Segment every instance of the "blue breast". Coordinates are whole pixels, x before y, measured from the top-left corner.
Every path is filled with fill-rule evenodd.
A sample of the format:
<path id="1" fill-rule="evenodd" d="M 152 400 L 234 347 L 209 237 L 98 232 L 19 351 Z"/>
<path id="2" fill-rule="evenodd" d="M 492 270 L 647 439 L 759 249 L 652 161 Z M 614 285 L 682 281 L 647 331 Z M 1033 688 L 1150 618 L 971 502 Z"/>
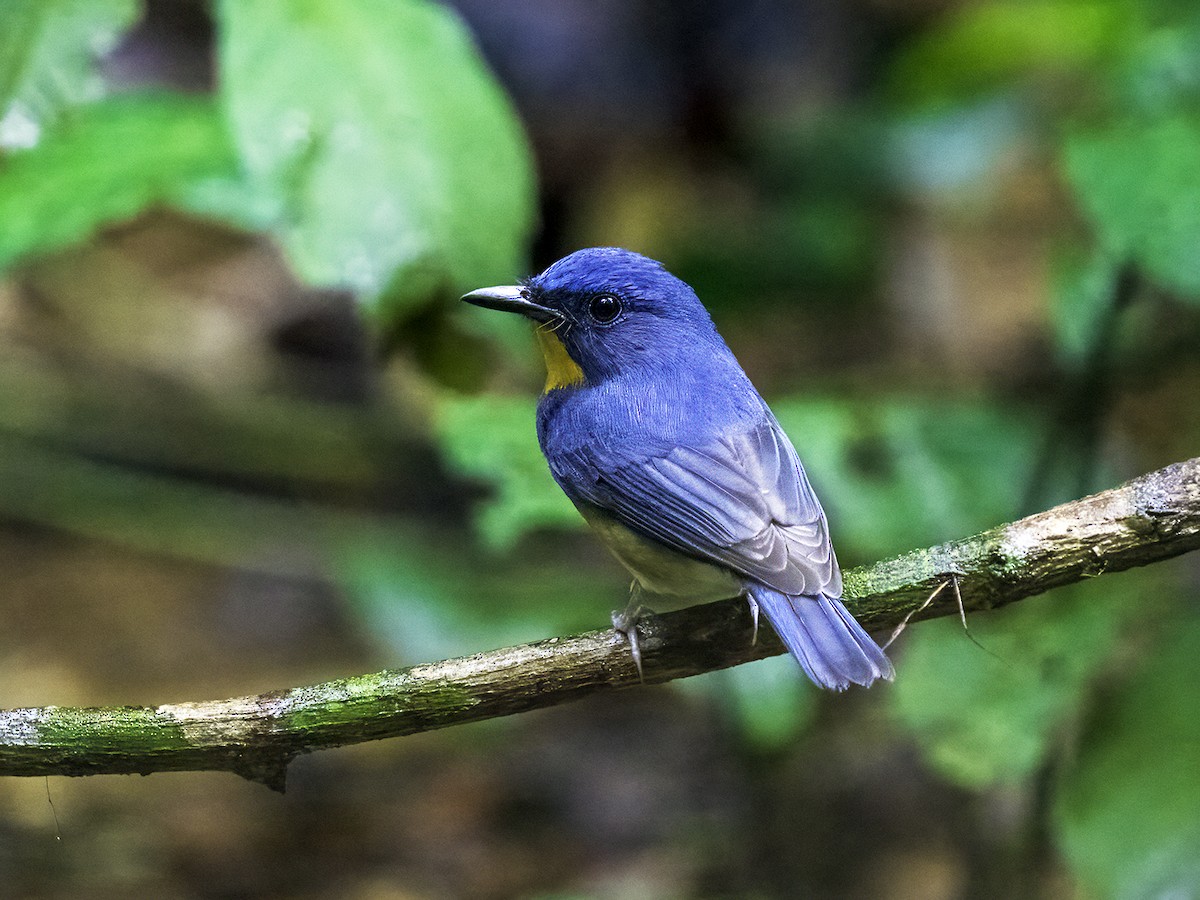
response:
<path id="1" fill-rule="evenodd" d="M 537 417 L 538 440 L 557 481 L 572 500 L 579 500 L 573 488 L 576 481 L 602 479 L 604 470 L 636 464 L 652 457 L 664 456 L 677 446 L 704 447 L 714 443 L 724 433 L 743 430 L 761 421 L 765 415 L 763 402 L 724 344 L 717 350 L 681 360 L 679 365 L 656 372 L 637 371 L 606 379 L 603 383 L 558 389 L 545 394 L 539 402 Z"/>

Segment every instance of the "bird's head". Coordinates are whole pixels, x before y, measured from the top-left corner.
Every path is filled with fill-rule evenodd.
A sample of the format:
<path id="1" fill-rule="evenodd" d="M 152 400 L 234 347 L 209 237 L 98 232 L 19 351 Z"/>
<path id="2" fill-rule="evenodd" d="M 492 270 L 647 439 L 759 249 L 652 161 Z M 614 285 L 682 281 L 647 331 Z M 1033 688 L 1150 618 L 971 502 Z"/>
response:
<path id="1" fill-rule="evenodd" d="M 522 284 L 481 289 L 464 295 L 464 301 L 488 308 L 517 312 L 537 322 L 537 333 L 548 370 L 546 391 L 577 384 L 594 384 L 628 371 L 652 369 L 660 370 L 714 341 L 721 344 L 709 315 L 689 285 L 667 272 L 659 262 L 621 248 L 589 248 L 572 253 Z"/>

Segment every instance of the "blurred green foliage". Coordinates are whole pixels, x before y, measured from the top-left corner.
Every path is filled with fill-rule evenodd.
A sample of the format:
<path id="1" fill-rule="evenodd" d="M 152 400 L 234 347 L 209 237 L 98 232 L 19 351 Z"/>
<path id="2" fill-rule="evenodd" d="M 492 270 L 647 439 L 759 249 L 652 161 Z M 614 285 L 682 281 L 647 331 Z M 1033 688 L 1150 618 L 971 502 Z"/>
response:
<path id="1" fill-rule="evenodd" d="M 1081 483 L 1112 480 L 1071 442 L 1043 438 L 1056 419 L 1045 385 L 1078 377 L 1084 393 L 1120 369 L 1112 336 L 1121 273 L 1133 270 L 1169 310 L 1200 305 L 1200 16 L 1189 2 L 1118 0 L 993 0 L 960 6 L 898 44 L 876 95 L 804 128 L 756 123 L 744 148 L 758 197 L 729 193 L 747 216 L 714 215 L 727 196 L 705 183 L 653 217 L 685 274 L 728 322 L 787 297 L 786 314 L 804 317 L 797 295 L 852 313 L 873 303 L 889 203 L 968 188 L 997 203 L 995 174 L 1016 148 L 1047 161 L 1076 216 L 1050 247 L 1049 341 L 1062 372 L 1038 373 L 1038 392 L 1013 400 L 953 381 L 853 393 L 817 376 L 810 393 L 770 398 L 826 504 L 844 565 L 976 532 L 1020 514 L 1026 489 L 1048 471 L 1042 503 Z M 349 288 L 380 331 L 417 320 L 427 343 L 412 342 L 424 373 L 480 369 L 484 357 L 525 379 L 532 347 L 516 323 L 444 316 L 438 305 L 466 289 L 521 276 L 535 211 L 530 150 L 510 105 L 452 11 L 424 0 L 364 0 L 353 5 L 283 0 L 222 0 L 214 5 L 220 81 L 213 97 L 161 91 L 108 95 L 91 62 L 136 19 L 136 3 L 10 0 L 0 12 L 0 268 L 21 266 L 160 205 L 272 236 L 299 277 L 316 286 Z M 474 521 L 477 544 L 461 531 L 243 493 L 122 466 L 108 398 L 73 406 L 49 372 L 3 368 L 3 513 L 163 554 L 271 570 L 280 546 L 315 545 L 313 567 L 332 574 L 368 627 L 408 660 L 435 657 L 602 623 L 604 610 L 623 603 L 619 570 L 606 583 L 548 542 L 571 545 L 582 522 L 549 476 L 533 436 L 534 394 L 465 396 L 421 385 L 430 439 L 450 473 L 484 488 Z M 941 777 L 974 790 L 1033 783 L 1051 773 L 1052 830 L 1066 857 L 1100 897 L 1195 896 L 1200 879 L 1200 744 L 1193 687 L 1200 678 L 1200 627 L 1170 578 L 1128 576 L 1075 587 L 969 623 L 982 649 L 953 620 L 914 626 L 900 639 L 897 685 L 884 693 L 893 718 Z M 162 415 L 190 437 L 217 432 L 233 461 L 149 430 L 138 464 L 167 454 L 209 476 L 248 478 L 270 474 L 327 487 L 407 464 L 398 454 L 382 464 L 350 437 L 363 423 L 296 407 L 252 408 L 192 420 L 161 400 Z M 785 659 L 698 679 L 692 690 L 715 690 L 759 747 L 783 746 L 816 717 L 819 700 Z M 63 423 L 23 408 L 25 394 L 57 397 Z"/>
<path id="2" fill-rule="evenodd" d="M 512 550 L 527 531 L 544 527 L 579 528 L 583 522 L 568 499 L 553 481 L 534 436 L 533 425 L 536 403 L 532 397 L 501 397 L 481 395 L 474 397 L 448 396 L 439 404 L 435 428 L 450 465 L 464 476 L 480 479 L 494 487 L 491 495 L 479 505 L 476 523 L 480 536 L 488 546 L 500 550 Z"/>
<path id="3" fill-rule="evenodd" d="M 677 215 L 677 224 L 666 237 L 677 269 L 717 315 L 744 309 L 751 298 L 791 297 L 800 291 L 836 291 L 844 299 L 871 282 L 876 273 L 882 251 L 886 179 L 884 162 L 872 150 L 885 134 L 878 117 L 867 110 L 851 110 L 806 121 L 756 123 L 745 152 L 748 175 L 762 193 L 751 200 L 723 195 L 719 185 L 708 188 L 700 178 L 690 214 Z M 711 216 L 704 211 L 732 202 L 753 205 L 741 215 Z"/>
<path id="4" fill-rule="evenodd" d="M 1063 772 L 1055 811 L 1061 844 L 1068 858 L 1101 895 L 1122 898 L 1195 897 L 1200 889 L 1200 722 L 1190 688 L 1200 682 L 1200 621 L 1191 616 L 1166 615 L 1158 624 L 1161 639 L 1138 673 L 1115 695 L 1103 700 L 1092 715 L 1087 740 L 1081 744 L 1076 764 Z"/>
<path id="5" fill-rule="evenodd" d="M 333 571 L 374 636 L 410 660 L 428 660 L 458 656 L 484 648 L 516 644 L 544 638 L 547 634 L 597 629 L 605 624 L 604 609 L 624 604 L 619 592 L 614 597 L 613 585 L 591 576 L 586 569 L 560 557 L 547 558 L 532 566 L 525 557 L 492 555 L 484 565 L 465 564 L 461 533 L 394 524 L 386 533 L 347 532 L 332 555 Z"/>
<path id="6" fill-rule="evenodd" d="M 20 146 L 36 144 L 42 129 L 53 122 L 60 113 L 99 96 L 105 87 L 94 69 L 94 61 L 114 46 L 123 32 L 135 22 L 140 12 L 138 0 L 7 0 L 0 9 L 0 120 L 1 145 L 9 143 Z"/>
<path id="7" fill-rule="evenodd" d="M 235 225 L 267 230 L 282 244 L 298 274 L 316 286 L 350 288 L 386 327 L 406 311 L 520 269 L 533 218 L 532 170 L 525 140 L 506 97 L 487 73 L 459 20 L 446 8 L 420 0 L 332 5 L 293 0 L 241 0 L 218 5 L 220 88 L 215 102 L 160 95 L 99 99 L 86 86 L 96 79 L 87 62 L 133 20 L 133 3 L 15 3 L 0 8 L 0 46 L 0 109 L 44 121 L 54 108 L 76 100 L 56 127 L 28 148 L 14 141 L 0 177 L 0 210 L 7 224 L 0 266 L 83 239 L 100 225 L 128 219 L 156 203 L 221 217 Z"/>
<path id="8" fill-rule="evenodd" d="M 1122 602 L 1075 586 L 1057 591 L 1052 599 L 1035 599 L 1004 615 L 984 618 L 971 624 L 972 643 L 959 621 L 950 618 L 927 624 L 906 637 L 903 678 L 898 678 L 893 694 L 895 713 L 927 752 L 929 763 L 953 781 L 976 788 L 1024 782 L 1035 774 L 1084 706 L 1091 683 L 1109 659 L 1121 626 L 1136 611 L 1139 592 L 1125 593 Z"/>
<path id="9" fill-rule="evenodd" d="M 815 719 L 819 709 L 820 693 L 805 677 L 798 677 L 800 671 L 795 660 L 787 654 L 728 669 L 711 672 L 678 683 L 680 689 L 705 698 L 717 697 L 729 713 L 740 734 L 752 748 L 770 753 L 795 745 Z"/>
<path id="10" fill-rule="evenodd" d="M 1112 305 L 1113 286 L 1118 279 L 1121 258 L 1099 249 L 1087 249 L 1072 246 L 1059 252 L 1054 262 L 1053 285 L 1053 299 L 1051 313 L 1055 346 L 1060 358 L 1071 367 L 1079 367 L 1103 338 L 1102 331 Z"/>
<path id="11" fill-rule="evenodd" d="M 279 197 L 281 210 L 273 227 L 297 272 L 311 283 L 349 287 L 389 319 L 436 296 L 447 296 L 520 270 L 533 214 L 533 189 L 527 145 L 506 98 L 482 64 L 456 15 L 436 3 L 387 0 L 341 4 L 270 0 L 228 0 L 218 5 L 221 97 L 236 147 L 250 179 Z"/>
<path id="12" fill-rule="evenodd" d="M 1036 431 L 1028 413 L 966 398 L 937 399 L 909 393 L 858 400 L 839 398 L 792 398 L 772 403 L 773 410 L 800 453 L 812 481 L 821 492 L 843 563 L 866 561 L 980 531 L 1009 519 L 1015 514 L 1012 485 L 1023 484 L 1030 474 Z"/>
<path id="13" fill-rule="evenodd" d="M 989 91 L 1010 89 L 1013 83 L 1050 76 L 1086 75 L 1126 48 L 1137 26 L 1138 0 L 997 0 L 958 7 L 900 52 L 891 70 L 890 85 L 895 103 L 935 107 L 963 102 Z"/>
<path id="14" fill-rule="evenodd" d="M 1160 628 L 1147 626 L 1178 601 L 1178 587 L 1148 573 L 1065 590 L 970 626 L 987 653 L 967 640 L 958 623 L 943 620 L 910 634 L 892 699 L 895 713 L 922 745 L 930 764 L 948 778 L 973 788 L 1033 780 L 1047 767 L 1057 772 L 1055 828 L 1067 856 L 1099 897 L 1197 896 L 1200 790 L 1194 697 L 1184 686 L 1194 683 L 1197 654 L 1195 611 L 1169 613 Z M 1062 239 L 1053 252 L 1051 314 L 1056 351 L 1082 400 L 1093 400 L 1110 378 L 1113 366 L 1140 338 L 1119 332 L 1119 284 L 1130 271 L 1158 290 L 1159 302 L 1195 304 L 1200 298 L 1200 22 L 1194 4 L 1113 0 L 1025 3 L 1003 1 L 963 6 L 901 51 L 891 72 L 890 93 L 902 124 L 933 117 L 962 124 L 991 103 L 1011 111 L 1004 130 L 1008 147 L 1033 140 L 1039 152 L 1056 161 L 1084 227 L 1082 237 Z M 1096 683 L 1104 684 L 1129 632 L 1162 641 L 1141 673 L 1096 703 Z M 1010 469 L 996 479 L 1013 486 L 1028 485 L 1029 474 Z M 1037 466 L 1071 452 L 1051 440 Z M 1059 423 L 1055 428 L 1083 428 L 1087 423 Z M 980 459 L 976 472 L 994 468 Z"/>
<path id="15" fill-rule="evenodd" d="M 1159 283 L 1196 303 L 1200 298 L 1200 114 L 1174 113 L 1160 117 L 1126 119 L 1072 132 L 1064 146 L 1063 161 L 1066 174 L 1084 213 L 1094 226 L 1098 242 L 1108 256 L 1134 262 Z"/>
<path id="16" fill-rule="evenodd" d="M 0 235 L 0 268 L 34 253 L 44 253 L 85 239 L 102 225 L 130 218 L 156 204 L 186 205 L 191 192 L 207 183 L 235 176 L 237 164 L 217 109 L 210 100 L 163 94 L 114 97 L 82 107 L 47 130 L 37 149 L 12 154 L 0 171 L 0 217 L 6 224 Z"/>

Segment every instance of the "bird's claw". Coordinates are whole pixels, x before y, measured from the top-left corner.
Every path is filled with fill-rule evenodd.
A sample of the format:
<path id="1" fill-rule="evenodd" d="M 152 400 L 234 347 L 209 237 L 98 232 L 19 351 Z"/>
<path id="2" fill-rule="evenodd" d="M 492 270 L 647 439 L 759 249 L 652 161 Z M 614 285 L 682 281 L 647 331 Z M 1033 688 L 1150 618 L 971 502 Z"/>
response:
<path id="1" fill-rule="evenodd" d="M 644 611 L 643 606 L 631 604 L 626 609 L 612 611 L 611 618 L 614 631 L 626 638 L 630 646 L 631 653 L 637 670 L 640 682 L 645 683 L 639 636 L 637 632 L 637 624 Z"/>

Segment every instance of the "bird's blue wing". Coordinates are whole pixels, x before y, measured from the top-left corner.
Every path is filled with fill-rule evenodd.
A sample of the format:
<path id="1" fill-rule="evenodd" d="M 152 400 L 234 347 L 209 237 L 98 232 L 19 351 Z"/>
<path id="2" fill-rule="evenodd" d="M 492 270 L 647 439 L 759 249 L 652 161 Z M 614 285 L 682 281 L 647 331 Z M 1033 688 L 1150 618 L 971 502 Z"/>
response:
<path id="1" fill-rule="evenodd" d="M 786 594 L 842 596 L 841 576 L 829 539 L 825 516 L 809 484 L 792 445 L 768 411 L 750 428 L 744 425 L 700 446 L 674 445 L 635 459 L 616 459 L 604 448 L 582 446 L 550 463 L 556 478 L 573 500 L 601 508 L 635 531 L 697 558 L 720 564 Z"/>

